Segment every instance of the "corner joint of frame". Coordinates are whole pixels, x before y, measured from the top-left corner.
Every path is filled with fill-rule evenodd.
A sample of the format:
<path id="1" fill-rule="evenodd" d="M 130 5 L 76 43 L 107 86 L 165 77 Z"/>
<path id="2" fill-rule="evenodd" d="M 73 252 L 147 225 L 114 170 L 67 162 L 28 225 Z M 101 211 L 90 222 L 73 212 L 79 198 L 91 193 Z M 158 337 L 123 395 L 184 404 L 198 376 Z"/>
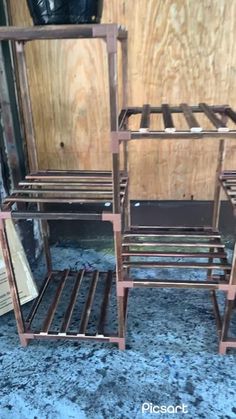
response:
<path id="1" fill-rule="evenodd" d="M 122 226 L 121 218 L 121 214 L 117 214 L 105 213 L 105 211 L 102 215 L 102 221 L 107 221 L 112 223 L 113 224 L 113 228 L 114 232 L 121 232 Z"/>
<path id="2" fill-rule="evenodd" d="M 106 35 L 107 51 L 109 53 L 117 53 L 117 49 L 118 33 L 118 29 L 117 25 L 112 25 L 107 27 Z"/>
<path id="3" fill-rule="evenodd" d="M 124 297 L 125 295 L 125 289 L 128 288 L 133 288 L 133 281 L 125 280 L 126 281 L 121 281 L 117 282 L 117 296 L 120 297 Z"/>
<path id="4" fill-rule="evenodd" d="M 0 220 L 3 221 L 1 220 L 11 219 L 12 217 L 12 215 L 10 211 L 0 211 Z"/>
<path id="5" fill-rule="evenodd" d="M 227 342 L 223 341 L 221 341 L 219 345 L 219 354 L 224 355 L 226 354 L 227 348 L 228 347 Z"/>
<path id="6" fill-rule="evenodd" d="M 234 301 L 236 296 L 236 285 L 232 286 L 229 287 L 231 288 L 229 288 L 227 296 L 228 300 Z"/>
<path id="7" fill-rule="evenodd" d="M 111 134 L 111 151 L 114 155 L 115 154 L 119 153 L 119 145 L 121 141 L 127 141 L 131 140 L 131 132 L 129 131 L 112 131 Z"/>
<path id="8" fill-rule="evenodd" d="M 219 290 L 224 291 L 227 293 L 227 299 L 230 300 L 234 300 L 236 296 L 236 285 L 220 284 L 219 286 Z"/>

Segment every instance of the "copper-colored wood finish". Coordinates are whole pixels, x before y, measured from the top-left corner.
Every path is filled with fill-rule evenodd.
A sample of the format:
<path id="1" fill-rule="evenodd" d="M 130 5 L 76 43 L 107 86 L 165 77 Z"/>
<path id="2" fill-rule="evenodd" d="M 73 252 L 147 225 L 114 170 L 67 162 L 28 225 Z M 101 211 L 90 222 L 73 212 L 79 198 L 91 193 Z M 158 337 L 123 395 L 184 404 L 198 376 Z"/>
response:
<path id="1" fill-rule="evenodd" d="M 112 271 L 104 272 L 87 272 L 84 270 L 77 272 L 69 270 L 63 272 L 53 271 L 50 276 L 46 277 L 38 296 L 26 320 L 27 327 L 25 333 L 27 339 L 64 339 L 95 340 L 119 343 L 117 323 L 111 324 L 109 321 L 109 315 L 115 316 L 116 309 L 114 303 L 109 304 L 111 297 L 115 301 L 114 295 L 116 288 L 115 284 L 116 282 L 114 273 Z M 71 296 L 68 305 L 63 304 L 63 288 L 70 287 Z M 46 295 L 46 288 L 55 287 L 51 301 Z M 41 307 L 43 307 L 44 315 L 44 320 L 41 328 L 40 326 L 42 314 Z M 63 321 L 57 314 L 57 310 L 60 305 L 60 311 L 63 315 Z M 78 310 L 80 305 L 82 310 L 78 317 Z"/>
<path id="2" fill-rule="evenodd" d="M 122 27 L 115 24 L 90 24 L 78 25 L 55 25 L 43 26 L 21 27 L 16 26 L 4 27 L 0 27 L 0 41 L 6 40 L 17 41 L 49 40 L 58 39 L 98 38 L 102 38 L 106 40 L 109 31 L 113 30 L 116 36 L 116 39 L 121 40 L 127 38 L 127 33 L 126 29 Z"/>
<path id="3" fill-rule="evenodd" d="M 186 104 L 181 104 L 178 106 L 171 106 L 167 104 L 163 104 L 161 107 L 149 105 L 143 105 L 143 107 L 128 107 L 121 110 L 119 121 L 119 127 L 121 131 L 120 140 L 124 141 L 136 139 L 178 139 L 221 138 L 223 133 L 225 138 L 236 138 L 236 113 L 226 105 L 218 106 L 209 106 L 205 103 L 201 103 L 197 106 L 190 106 Z M 144 118 L 147 118 L 147 109 L 148 111 L 148 120 L 152 114 L 153 115 L 163 118 L 164 129 L 160 130 L 154 122 L 151 124 L 148 123 L 148 127 L 143 128 L 143 124 Z M 180 115 L 182 114 L 187 122 L 189 129 L 177 129 L 174 122 L 173 117 L 175 115 Z M 139 127 L 130 129 L 129 132 L 129 119 L 135 115 L 140 115 L 140 122 Z M 222 118 L 218 117 L 219 113 L 221 116 L 228 115 L 234 128 L 227 126 L 227 122 L 222 122 Z M 204 114 L 207 119 L 208 124 L 201 126 L 198 117 Z M 127 135 L 122 136 L 122 133 Z"/>
<path id="4" fill-rule="evenodd" d="M 39 334 L 31 332 L 32 324 L 53 277 L 52 264 L 48 239 L 48 228 L 47 221 L 51 219 L 64 220 L 68 219 L 99 220 L 110 221 L 113 225 L 117 263 L 116 282 L 122 281 L 122 267 L 119 256 L 121 252 L 121 212 L 128 199 L 124 196 L 128 191 L 127 175 L 120 168 L 119 149 L 112 157 L 112 171 L 81 170 L 39 171 L 38 156 L 34 132 L 34 128 L 26 65 L 24 43 L 27 41 L 53 39 L 102 38 L 106 43 L 107 49 L 110 98 L 110 127 L 111 135 L 118 132 L 118 92 L 117 41 L 121 41 L 123 60 L 122 70 L 123 86 L 122 91 L 123 95 L 122 106 L 127 106 L 127 30 L 115 24 L 103 24 L 101 25 L 79 25 L 32 27 L 26 28 L 14 27 L 0 28 L 0 41 L 10 40 L 15 42 L 19 77 L 19 88 L 21 100 L 31 173 L 23 179 L 8 198 L 4 199 L 2 217 L 17 219 L 31 218 L 40 220 L 48 272 L 42 288 L 26 321 L 22 317 L 19 305 L 19 299 L 13 271 L 8 269 L 9 283 L 13 284 L 12 291 L 15 301 L 14 308 L 19 331 L 25 341 L 37 335 L 44 338 L 63 337 L 77 338 L 85 337 L 100 275 L 98 271 L 94 273 L 93 278 L 88 294 L 77 335 L 67 334 L 78 294 L 81 286 L 84 282 L 85 272 L 78 273 L 59 333 L 50 332 L 58 309 L 63 291 L 68 285 L 71 273 L 68 269 L 63 273 L 53 299 L 49 307 Z M 104 329 L 113 275 L 108 272 L 106 281 L 105 292 L 100 310 L 100 318 L 98 323 L 99 333 L 98 339 L 116 343 L 123 350 L 125 345 L 125 325 L 127 300 L 117 296 L 118 326 L 117 335 L 105 336 L 101 335 Z M 72 204 L 86 204 L 105 204 L 110 207 L 110 211 L 91 212 L 87 213 L 74 208 Z M 124 168 L 127 169 L 127 150 L 124 146 Z M 53 203 L 55 210 L 47 210 L 44 204 Z M 59 212 L 56 206 L 62 203 L 66 205 L 65 209 Z M 26 207 L 23 211 L 17 203 L 25 203 Z M 11 266 L 11 256 L 8 251 L 8 265 Z M 2 242 L 5 243 L 3 234 Z M 93 339 L 97 338 L 96 334 Z"/>
<path id="5" fill-rule="evenodd" d="M 159 106 L 127 107 L 127 31 L 116 25 L 80 25 L 36 28 L 0 28 L 0 40 L 15 40 L 18 60 L 20 87 L 30 163 L 33 172 L 27 176 L 4 202 L 2 216 L 1 239 L 13 300 L 18 329 L 23 343 L 35 338 L 50 339 L 77 339 L 98 340 L 117 343 L 122 350 L 125 344 L 125 333 L 128 293 L 129 288 L 146 287 L 161 287 L 207 289 L 211 294 L 217 326 L 220 336 L 220 351 L 233 341 L 228 339 L 228 333 L 236 290 L 236 251 L 234 252 L 233 263 L 229 263 L 221 237 L 217 230 L 220 210 L 220 187 L 216 181 L 214 200 L 213 228 L 161 227 L 146 227 L 132 228 L 127 212 L 128 202 L 128 154 L 127 145 L 129 140 L 154 139 L 197 139 L 208 137 L 220 139 L 219 156 L 216 172 L 218 176 L 223 167 L 224 141 L 222 135 L 226 138 L 236 138 L 236 113 L 228 106 L 209 106 L 203 102 L 196 106 L 190 106 L 185 103 L 175 107 L 165 104 Z M 49 39 L 94 38 L 103 38 L 107 45 L 110 112 L 110 127 L 112 162 L 112 172 L 82 171 L 39 171 L 24 52 L 24 41 Z M 48 264 L 48 273 L 26 322 L 22 316 L 12 263 L 4 228 L 4 218 L 11 217 L 15 219 L 32 218 L 41 220 L 47 245 L 46 221 L 50 219 L 62 219 L 109 220 L 101 213 L 82 213 L 72 209 L 71 204 L 95 203 L 107 203 L 112 204 L 109 221 L 113 222 L 116 263 L 115 283 L 117 304 L 117 330 L 114 334 L 105 332 L 105 326 L 114 275 L 110 272 L 103 274 L 97 271 L 90 273 L 83 271 L 76 273 L 69 270 L 60 273 L 52 270 L 48 245 L 44 248 Z M 137 279 L 136 270 L 140 268 L 145 269 L 161 269 L 162 274 L 173 268 L 181 271 L 192 269 L 205 273 L 205 277 L 195 280 L 157 277 L 153 282 L 149 277 Z M 34 329 L 34 323 L 49 286 L 55 283 L 55 277 L 60 278 L 43 322 L 39 329 Z M 118 98 L 117 39 L 121 41 L 124 61 L 122 66 L 123 80 L 123 108 L 119 116 Z M 54 326 L 64 290 L 72 279 L 74 283 L 62 321 L 55 331 Z M 88 285 L 87 293 L 76 330 L 70 331 L 80 290 L 83 285 Z M 91 316 L 102 277 L 104 286 L 95 332 L 89 332 Z M 221 319 L 215 290 L 220 290 L 226 293 L 226 310 L 223 319 Z M 60 212 L 45 210 L 44 203 L 60 204 L 68 204 L 66 210 Z M 182 115 L 187 123 L 188 128 L 176 129 L 173 114 Z M 132 115 L 140 115 L 141 119 L 138 128 L 129 130 L 129 121 Z M 35 204 L 35 208 L 28 208 L 22 212 L 13 205 L 20 202 Z M 152 126 L 152 115 L 162 119 L 164 128 L 161 130 Z M 197 119 L 200 114 L 204 115 L 210 127 L 201 126 Z M 124 172 L 121 171 L 120 158 L 121 143 L 124 147 Z M 228 195 L 232 197 L 233 189 L 228 188 Z M 227 126 L 227 118 L 230 118 L 231 126 Z M 125 222 L 122 216 L 125 212 Z"/>

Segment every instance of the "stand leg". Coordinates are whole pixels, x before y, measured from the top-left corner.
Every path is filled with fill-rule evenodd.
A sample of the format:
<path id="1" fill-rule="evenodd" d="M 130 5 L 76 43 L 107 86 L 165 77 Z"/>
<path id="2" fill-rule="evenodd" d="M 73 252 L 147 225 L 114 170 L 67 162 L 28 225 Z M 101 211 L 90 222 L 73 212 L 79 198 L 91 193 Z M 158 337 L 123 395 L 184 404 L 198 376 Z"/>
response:
<path id="1" fill-rule="evenodd" d="M 222 332 L 219 347 L 219 351 L 222 355 L 223 354 L 226 352 L 226 346 L 225 344 L 228 338 L 228 335 L 232 313 L 234 306 L 234 300 L 228 300 L 227 298 L 225 310 L 223 323 L 222 328 Z"/>
<path id="2" fill-rule="evenodd" d="M 220 196 L 221 192 L 221 186 L 219 180 L 219 176 L 223 169 L 224 158 L 225 150 L 225 140 L 221 139 L 219 143 L 218 162 L 217 161 L 216 174 L 215 184 L 214 197 L 213 214 L 212 221 L 212 225 L 213 229 L 217 229 L 219 225 L 220 208 L 221 204 Z"/>
<path id="3" fill-rule="evenodd" d="M 221 187 L 219 181 L 219 176 L 223 168 L 224 158 L 225 142 L 222 138 L 219 143 L 218 156 L 216 171 L 214 195 L 213 213 L 212 218 L 212 225 L 213 229 L 218 229 L 219 225 L 220 208 L 221 204 L 220 196 L 221 192 Z M 220 319 L 218 306 L 217 301 L 216 292 L 213 290 L 211 293 L 212 303 L 213 301 L 214 312 L 216 317 L 217 325 L 218 332 L 220 333 L 221 324 Z M 209 263 L 213 262 L 214 256 L 215 248 L 210 248 L 208 252 L 213 254 L 213 257 L 208 259 Z M 210 280 L 212 275 L 212 269 L 208 269 L 207 274 L 207 279 Z"/>
<path id="4" fill-rule="evenodd" d="M 48 236 L 48 225 L 47 221 L 43 220 L 40 220 L 40 229 L 42 234 L 44 251 L 46 261 L 47 271 L 49 274 L 52 270 L 52 261 L 49 243 Z"/>
<path id="5" fill-rule="evenodd" d="M 24 43 L 21 41 L 15 43 L 16 47 L 17 67 L 18 67 L 19 77 L 20 102 L 22 106 L 22 111 L 24 122 L 24 129 L 26 137 L 27 146 L 29 162 L 30 170 L 38 170 L 38 163 L 37 148 L 35 136 L 34 126 L 31 103 L 27 72 L 26 61 L 24 47 Z"/>
<path id="6" fill-rule="evenodd" d="M 124 110 L 127 106 L 128 102 L 128 40 L 127 38 L 122 40 L 121 44 L 122 54 L 122 106 Z M 125 140 L 123 143 L 124 164 L 124 170 L 127 174 L 128 170 L 128 144 Z M 125 127 L 127 128 L 127 124 L 128 120 L 126 117 Z"/>
<path id="7" fill-rule="evenodd" d="M 122 256 L 121 245 L 122 241 L 121 232 L 115 232 L 114 235 L 115 244 L 116 266 L 116 281 L 118 282 L 123 281 L 123 275 Z M 119 338 L 123 338 L 124 340 L 125 334 L 125 313 L 124 298 L 123 296 L 119 296 L 117 297 L 118 309 L 118 324 Z"/>
<path id="8" fill-rule="evenodd" d="M 42 235 L 44 252 L 46 263 L 48 275 L 52 270 L 52 261 L 50 248 L 48 234 L 49 229 L 48 222 L 45 220 L 40 220 L 40 230 Z M 44 207 L 44 205 L 40 203 L 38 205 L 37 203 L 38 209 L 38 210 L 43 211 Z"/>
<path id="9" fill-rule="evenodd" d="M 122 96 L 122 105 L 124 109 L 127 107 L 128 103 L 128 38 L 122 40 L 121 46 L 122 50 L 122 79 L 123 83 Z M 128 185 L 127 191 L 125 207 L 125 228 L 128 229 L 130 228 L 130 215 L 129 192 L 129 187 Z M 124 166 L 124 170 L 127 175 L 129 170 L 128 163 L 128 142 L 124 140 L 123 145 L 123 154 Z M 126 118 L 125 125 L 125 129 L 128 129 L 128 118 Z"/>
<path id="10" fill-rule="evenodd" d="M 234 298 L 233 298 L 227 294 L 226 296 L 226 300 L 224 316 L 223 320 L 221 337 L 220 341 L 220 345 L 219 349 L 220 353 L 225 353 L 226 349 L 226 343 L 229 337 L 228 335 L 232 313 L 234 308 L 235 302 L 235 295 Z M 236 281 L 236 244 L 235 244 L 232 263 L 232 267 L 230 275 L 229 285 L 235 285 Z"/>
<path id="11" fill-rule="evenodd" d="M 108 66 L 109 80 L 110 106 L 110 129 L 111 133 L 118 133 L 119 128 L 118 123 L 118 86 L 117 82 L 118 78 L 117 65 L 117 34 L 111 32 L 107 37 Z M 113 151 L 112 162 L 113 186 L 113 212 L 116 216 L 121 213 L 120 183 L 120 169 L 119 150 Z M 115 254 L 116 258 L 116 282 L 123 281 L 122 249 L 122 235 L 121 231 L 114 231 Z M 120 340 L 119 347 L 120 349 L 124 349 L 125 343 L 125 333 L 124 310 L 124 296 L 117 296 L 118 312 L 118 331 Z M 126 78 L 125 70 L 123 65 L 123 76 Z M 124 88 L 123 93 L 126 94 L 126 88 Z M 125 47 L 123 46 L 123 52 Z"/>

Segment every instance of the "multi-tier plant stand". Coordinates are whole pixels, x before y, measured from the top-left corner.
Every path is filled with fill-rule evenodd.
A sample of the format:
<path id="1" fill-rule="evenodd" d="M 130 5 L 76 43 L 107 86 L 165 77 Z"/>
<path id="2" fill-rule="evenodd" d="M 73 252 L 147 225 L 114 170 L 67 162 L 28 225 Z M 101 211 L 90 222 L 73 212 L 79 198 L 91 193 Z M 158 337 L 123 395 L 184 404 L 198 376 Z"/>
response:
<path id="1" fill-rule="evenodd" d="M 15 42 L 19 79 L 19 83 L 30 169 L 30 174 L 22 181 L 5 201 L 0 214 L 1 220 L 1 240 L 19 334 L 22 344 L 26 345 L 30 339 L 40 338 L 45 339 L 72 339 L 99 340 L 117 343 L 122 350 L 125 346 L 125 325 L 127 298 L 117 297 L 117 308 L 112 293 L 116 295 L 116 282 L 121 280 L 121 266 L 118 264 L 116 275 L 112 272 L 73 272 L 69 269 L 62 272 L 54 270 L 51 257 L 48 236 L 48 220 L 101 220 L 112 223 L 117 260 L 120 252 L 123 207 L 126 202 L 127 180 L 126 165 L 123 171 L 119 173 L 119 155 L 114 153 L 112 161 L 112 171 L 40 171 L 37 153 L 24 49 L 24 43 L 35 40 L 97 38 L 105 40 L 107 47 L 110 101 L 110 132 L 118 133 L 118 76 L 117 61 L 118 41 L 121 41 L 122 59 L 123 106 L 126 106 L 127 79 L 127 30 L 115 24 L 76 25 L 21 28 L 17 27 L 0 28 L 0 41 L 9 40 Z M 40 219 L 47 268 L 47 274 L 31 310 L 26 320 L 22 312 L 6 230 L 6 219 L 16 220 L 23 219 Z M 96 210 L 87 213 L 79 212 L 74 204 L 87 203 L 91 204 L 108 203 L 112 203 L 111 212 L 100 212 Z M 46 316 L 40 325 L 36 318 L 40 311 Z M 116 312 L 110 315 L 114 322 L 114 326 L 108 318 L 111 307 Z M 62 321 L 58 321 L 58 309 L 62 309 Z M 60 211 L 57 206 L 63 202 L 66 208 Z M 83 309 L 78 311 L 78 300 Z M 47 203 L 53 209 L 48 210 Z M 109 299 L 113 302 L 109 308 Z M 4 102 L 1 109 L 4 113 Z"/>
<path id="2" fill-rule="evenodd" d="M 161 140 L 188 139 L 195 141 L 206 138 L 213 138 L 219 145 L 218 160 L 216 170 L 216 178 L 212 222 L 211 226 L 191 227 L 134 226 L 130 225 L 122 237 L 122 249 L 121 262 L 123 270 L 123 280 L 118 282 L 118 296 L 124 296 L 126 289 L 141 287 L 161 287 L 201 289 L 210 290 L 215 314 L 220 343 L 219 348 L 220 352 L 224 354 L 228 347 L 236 347 L 236 339 L 227 339 L 227 335 L 236 293 L 236 247 L 230 264 L 219 232 L 220 198 L 221 187 L 218 179 L 223 168 L 225 142 L 223 138 L 236 138 L 236 113 L 228 106 L 209 106 L 203 102 L 197 106 L 189 106 L 185 104 L 173 107 L 166 104 L 159 106 L 128 107 L 122 110 L 119 121 L 119 132 L 113 139 L 113 151 L 118 152 L 120 143 L 132 140 L 153 139 Z M 222 175 L 223 186 L 235 206 L 236 200 L 236 173 L 231 172 L 227 175 Z M 225 314 L 221 316 L 216 294 L 217 290 L 225 292 L 226 304 Z M 182 116 L 183 124 L 187 125 L 187 129 L 177 130 L 174 123 L 173 114 Z M 192 268 L 200 273 L 197 279 L 183 279 L 183 271 L 187 272 Z M 134 116 L 139 119 L 135 129 L 129 130 L 130 122 Z M 156 270 L 156 280 L 150 280 L 150 269 Z M 180 277 L 167 276 L 173 267 Z M 204 115 L 207 126 L 201 126 L 199 115 Z M 148 268 L 148 274 L 139 279 L 137 268 L 143 273 Z M 155 122 L 162 123 L 163 129 L 156 128 Z"/>
<path id="3" fill-rule="evenodd" d="M 230 263 L 218 229 L 220 208 L 220 189 L 219 176 L 223 169 L 224 151 L 224 138 L 236 138 L 236 114 L 229 106 L 209 106 L 203 103 L 196 106 L 181 105 L 173 107 L 166 104 L 159 106 L 127 107 L 126 101 L 127 81 L 127 32 L 115 25 L 87 25 L 83 26 L 34 28 L 0 28 L 0 40 L 6 39 L 16 41 L 23 107 L 31 168 L 31 172 L 4 202 L 1 215 L 1 240 L 11 289 L 18 329 L 22 344 L 27 344 L 28 340 L 36 338 L 49 339 L 94 339 L 118 343 L 120 349 L 125 347 L 126 314 L 129 289 L 140 287 L 161 287 L 206 289 L 211 293 L 220 341 L 220 352 L 225 352 L 228 347 L 236 347 L 235 340 L 228 338 L 228 329 L 236 292 L 236 250 Z M 36 39 L 75 38 L 80 37 L 101 37 L 107 41 L 110 89 L 112 172 L 78 171 L 40 171 L 38 167 L 23 45 L 25 41 Z M 219 146 L 216 182 L 215 186 L 212 225 L 191 227 L 133 226 L 130 220 L 128 190 L 128 143 L 132 140 L 158 139 L 156 140 L 191 139 L 196 142 L 207 137 L 215 140 Z M 53 270 L 49 248 L 46 222 L 51 219 L 76 219 L 109 221 L 113 223 L 116 261 L 116 273 L 57 271 Z M 14 220 L 33 218 L 41 220 L 48 271 L 39 294 L 26 321 L 22 313 L 5 226 L 5 221 L 10 218 Z M 122 42 L 123 62 L 123 108 L 118 119 L 117 70 L 116 66 L 117 46 L 117 39 Z M 111 201 L 113 210 L 109 213 L 81 213 L 72 206 L 78 203 L 102 203 Z M 112 282 L 114 294 L 117 298 L 117 317 L 118 331 L 107 332 L 107 314 L 109 310 L 109 295 L 112 299 Z M 77 299 L 82 283 L 86 283 L 87 292 L 82 311 L 73 319 Z M 69 296 L 63 306 L 62 320 L 55 328 L 56 316 L 66 286 L 70 287 Z M 224 292 L 226 297 L 226 306 L 225 315 L 221 316 L 216 294 L 217 290 Z M 102 297 L 99 293 L 98 311 L 92 315 L 95 326 L 91 326 L 90 321 L 97 290 L 100 285 L 103 290 Z M 44 323 L 38 328 L 33 325 L 41 306 L 46 307 Z M 173 114 L 181 115 L 187 129 L 176 129 L 173 119 Z M 155 280 L 151 280 L 149 273 L 140 279 L 138 268 L 157 270 Z M 183 279 L 182 273 L 190 269 L 198 270 L 199 274 L 198 279 Z M 137 129 L 130 129 L 130 121 L 134 116 L 139 118 Z M 178 278 L 168 278 L 169 269 L 173 268 L 180 273 Z M 52 285 L 56 288 L 51 292 L 52 302 L 45 298 L 47 288 Z M 124 167 L 121 171 L 120 162 L 121 144 L 124 151 Z M 199 115 L 204 115 L 207 121 L 206 128 L 199 123 Z M 57 205 L 62 202 L 68 204 L 66 210 L 59 212 Z M 234 187 L 232 183 L 229 195 L 234 205 Z M 154 120 L 161 122 L 163 128 L 159 129 L 152 124 Z M 45 206 L 49 202 L 55 209 L 48 211 Z M 166 271 L 166 277 L 160 276 L 158 271 L 161 267 L 161 274 Z M 113 325 L 108 322 L 110 331 Z"/>
<path id="4" fill-rule="evenodd" d="M 227 299 L 226 303 L 225 312 L 225 317 L 224 328 L 222 329 L 221 346 L 221 352 L 224 353 L 226 352 L 227 348 L 231 347 L 236 348 L 236 341 L 235 334 L 233 338 L 229 336 L 230 331 L 229 331 L 232 318 L 232 314 L 235 308 L 235 300 L 231 299 Z M 220 185 L 217 187 L 222 187 L 228 199 L 232 206 L 233 214 L 236 215 L 236 171 L 227 171 L 223 171 L 220 175 L 218 180 Z M 235 263 L 236 255 L 236 244 L 235 244 L 233 256 L 231 277 L 232 275 L 232 283 L 234 284 L 236 283 L 235 279 L 236 273 L 236 261 Z M 231 115 L 234 119 L 236 123 L 235 115 L 230 111 Z"/>

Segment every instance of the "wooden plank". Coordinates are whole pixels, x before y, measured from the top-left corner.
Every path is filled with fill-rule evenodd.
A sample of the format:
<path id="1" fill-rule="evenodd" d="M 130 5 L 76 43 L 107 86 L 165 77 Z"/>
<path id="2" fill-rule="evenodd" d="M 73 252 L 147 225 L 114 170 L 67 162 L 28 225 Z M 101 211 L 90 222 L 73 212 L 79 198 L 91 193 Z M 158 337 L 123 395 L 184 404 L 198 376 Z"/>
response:
<path id="1" fill-rule="evenodd" d="M 172 116 L 169 105 L 167 104 L 163 104 L 162 107 L 162 111 L 164 124 L 164 128 L 166 132 L 171 133 L 176 131 L 176 129 L 174 125 Z"/>
<path id="2" fill-rule="evenodd" d="M 235 110 L 234 112 L 232 108 L 226 108 L 225 110 L 225 114 L 231 118 L 234 123 L 236 123 L 236 115 Z"/>
<path id="3" fill-rule="evenodd" d="M 221 119 L 217 117 L 213 110 L 212 110 L 210 106 L 209 106 L 205 103 L 200 103 L 199 106 L 200 107 L 207 117 L 217 129 L 217 130 L 221 132 L 225 132 L 229 131 L 229 128 L 223 123 Z"/>
<path id="4" fill-rule="evenodd" d="M 126 31 L 117 25 L 115 24 L 88 24 L 78 25 L 74 24 L 72 25 L 54 25 L 42 26 L 16 27 L 12 26 L 8 27 L 0 27 L 0 40 L 26 41 L 39 40 L 71 39 L 86 38 L 106 38 L 108 32 L 112 30 L 117 30 L 118 39 L 122 39 L 126 37 Z"/>
<path id="5" fill-rule="evenodd" d="M 231 269 L 231 265 L 226 263 L 222 264 L 212 263 L 190 262 L 163 262 L 149 261 L 151 262 L 145 261 L 134 261 L 136 262 L 128 261 L 124 261 L 123 265 L 125 269 L 126 267 L 134 268 L 140 267 L 144 268 L 148 268 L 152 267 L 159 268 L 178 268 L 184 269 L 182 268 L 191 269 L 210 269 L 226 271 L 230 271 Z"/>
<path id="6" fill-rule="evenodd" d="M 67 204 L 74 203 L 93 203 L 106 202 L 110 202 L 112 201 L 112 197 L 107 195 L 103 196 L 100 198 L 93 197 L 95 198 L 90 197 L 74 198 L 70 197 L 66 198 L 59 197 L 51 198 L 32 198 L 22 194 L 21 197 L 17 196 L 12 196 L 8 198 L 4 201 L 4 203 L 11 202 L 22 202 L 43 203 L 56 203 L 58 204 L 63 203 Z"/>
<path id="7" fill-rule="evenodd" d="M 183 104 L 180 105 L 180 107 L 183 112 L 185 118 L 187 122 L 191 132 L 198 132 L 202 131 L 202 129 L 196 119 L 191 109 L 188 105 L 183 103 Z"/>
<path id="8" fill-rule="evenodd" d="M 140 125 L 139 131 L 141 132 L 145 132 L 149 131 L 150 127 L 150 105 L 147 104 L 143 105 L 143 106 Z"/>
<path id="9" fill-rule="evenodd" d="M 210 253 L 204 252 L 206 253 L 190 252 L 189 253 L 183 252 L 169 252 L 159 251 L 161 252 L 153 251 L 148 251 L 150 252 L 144 251 L 126 251 L 122 252 L 122 254 L 123 258 L 124 257 L 130 256 L 128 257 L 136 257 L 140 256 L 145 257 L 162 257 L 164 256 L 169 258 L 169 257 L 173 258 L 177 257 L 186 258 L 204 258 L 219 259 L 219 258 L 223 259 L 227 259 L 227 255 L 224 253 Z"/>
<path id="10" fill-rule="evenodd" d="M 89 289 L 87 296 L 86 302 L 85 302 L 79 328 L 79 333 L 84 334 L 86 333 L 86 330 L 88 325 L 91 312 L 95 294 L 98 281 L 99 277 L 99 273 L 97 270 L 93 275 Z"/>

